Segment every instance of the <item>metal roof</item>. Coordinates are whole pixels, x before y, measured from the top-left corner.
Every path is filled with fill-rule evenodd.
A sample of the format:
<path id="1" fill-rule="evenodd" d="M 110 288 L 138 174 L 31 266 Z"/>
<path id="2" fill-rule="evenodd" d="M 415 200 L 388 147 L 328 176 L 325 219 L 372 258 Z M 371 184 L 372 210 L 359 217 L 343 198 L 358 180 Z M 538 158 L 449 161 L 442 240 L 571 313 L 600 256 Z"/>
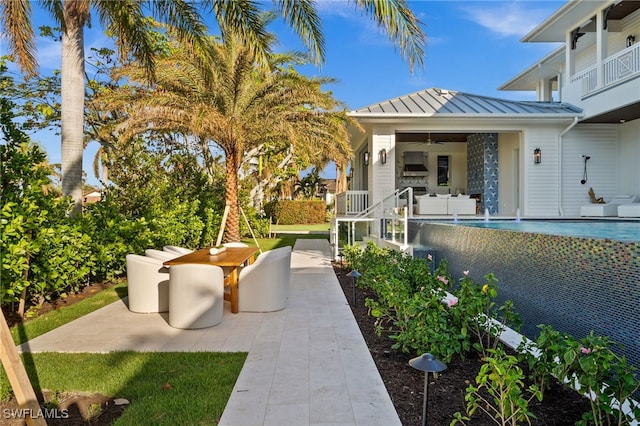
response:
<path id="1" fill-rule="evenodd" d="M 397 116 L 411 117 L 409 116 L 469 117 L 526 117 L 581 116 L 583 111 L 579 108 L 567 103 L 552 102 L 518 101 L 507 100 L 436 88 L 430 88 L 364 107 L 350 112 L 349 115 L 354 117 Z"/>

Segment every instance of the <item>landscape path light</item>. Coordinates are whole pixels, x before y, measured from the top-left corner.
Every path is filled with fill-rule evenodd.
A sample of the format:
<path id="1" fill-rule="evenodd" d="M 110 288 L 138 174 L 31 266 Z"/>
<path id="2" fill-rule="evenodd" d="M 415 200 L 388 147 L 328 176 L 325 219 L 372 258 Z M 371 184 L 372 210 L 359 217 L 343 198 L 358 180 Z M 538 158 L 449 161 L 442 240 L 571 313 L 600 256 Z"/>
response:
<path id="1" fill-rule="evenodd" d="M 354 270 L 353 270 L 346 275 L 353 278 L 353 296 L 352 298 L 353 304 L 354 309 L 356 305 L 356 290 L 357 280 L 361 275 L 358 271 Z"/>
<path id="2" fill-rule="evenodd" d="M 415 369 L 425 372 L 424 387 L 423 412 L 422 417 L 422 425 L 427 426 L 428 389 L 429 373 L 438 373 L 447 369 L 446 364 L 435 358 L 432 354 L 426 353 L 418 357 L 414 358 L 409 361 L 409 365 Z"/>

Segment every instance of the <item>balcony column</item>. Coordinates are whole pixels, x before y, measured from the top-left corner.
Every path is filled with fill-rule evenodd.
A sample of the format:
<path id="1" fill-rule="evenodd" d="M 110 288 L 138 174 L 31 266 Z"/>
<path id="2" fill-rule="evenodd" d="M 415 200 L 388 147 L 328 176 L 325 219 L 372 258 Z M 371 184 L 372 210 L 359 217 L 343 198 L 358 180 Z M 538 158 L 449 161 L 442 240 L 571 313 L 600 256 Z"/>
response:
<path id="1" fill-rule="evenodd" d="M 605 58 L 607 58 L 607 42 L 608 32 L 605 28 L 605 19 L 604 10 L 601 9 L 596 16 L 596 53 L 597 75 L 597 88 L 602 88 L 604 85 L 604 70 L 603 66 Z"/>

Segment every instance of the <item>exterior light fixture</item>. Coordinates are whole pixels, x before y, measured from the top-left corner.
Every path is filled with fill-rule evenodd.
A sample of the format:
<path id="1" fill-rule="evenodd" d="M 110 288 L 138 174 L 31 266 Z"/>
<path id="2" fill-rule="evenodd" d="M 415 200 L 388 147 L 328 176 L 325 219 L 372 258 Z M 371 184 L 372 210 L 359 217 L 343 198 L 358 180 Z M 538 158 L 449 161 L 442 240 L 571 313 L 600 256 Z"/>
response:
<path id="1" fill-rule="evenodd" d="M 409 365 L 415 369 L 425 372 L 424 391 L 422 422 L 423 426 L 427 426 L 427 416 L 428 394 L 428 376 L 430 372 L 435 373 L 441 372 L 447 369 L 447 366 L 441 361 L 435 358 L 432 354 L 426 353 L 421 356 L 414 358 L 409 361 Z"/>
<path id="2" fill-rule="evenodd" d="M 387 152 L 384 148 L 379 151 L 380 160 L 382 164 L 386 164 L 387 160 Z"/>
<path id="3" fill-rule="evenodd" d="M 346 275 L 353 278 L 353 296 L 352 298 L 353 306 L 355 309 L 357 299 L 356 298 L 356 288 L 357 280 L 361 275 L 358 271 L 354 270 L 353 270 Z"/>
<path id="4" fill-rule="evenodd" d="M 541 162 L 541 150 L 540 148 L 536 148 L 533 152 L 533 156 L 534 164 L 540 164 Z"/>
<path id="5" fill-rule="evenodd" d="M 368 151 L 365 151 L 363 155 L 363 161 L 365 166 L 368 166 L 369 164 L 370 155 Z"/>

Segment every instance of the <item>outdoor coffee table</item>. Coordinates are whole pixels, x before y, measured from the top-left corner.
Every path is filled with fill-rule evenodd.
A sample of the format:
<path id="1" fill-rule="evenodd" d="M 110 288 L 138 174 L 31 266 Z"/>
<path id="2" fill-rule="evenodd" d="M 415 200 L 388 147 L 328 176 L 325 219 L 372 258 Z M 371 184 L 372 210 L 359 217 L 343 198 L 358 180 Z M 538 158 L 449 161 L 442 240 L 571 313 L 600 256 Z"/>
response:
<path id="1" fill-rule="evenodd" d="M 239 267 L 245 264 L 249 264 L 253 263 L 256 254 L 260 249 L 256 247 L 227 247 L 223 252 L 211 255 L 208 247 L 203 248 L 168 261 L 164 261 L 163 265 L 169 267 L 172 265 L 185 264 L 207 264 L 230 268 L 231 271 L 228 277 L 230 292 L 231 313 L 238 313 L 238 289 Z"/>

